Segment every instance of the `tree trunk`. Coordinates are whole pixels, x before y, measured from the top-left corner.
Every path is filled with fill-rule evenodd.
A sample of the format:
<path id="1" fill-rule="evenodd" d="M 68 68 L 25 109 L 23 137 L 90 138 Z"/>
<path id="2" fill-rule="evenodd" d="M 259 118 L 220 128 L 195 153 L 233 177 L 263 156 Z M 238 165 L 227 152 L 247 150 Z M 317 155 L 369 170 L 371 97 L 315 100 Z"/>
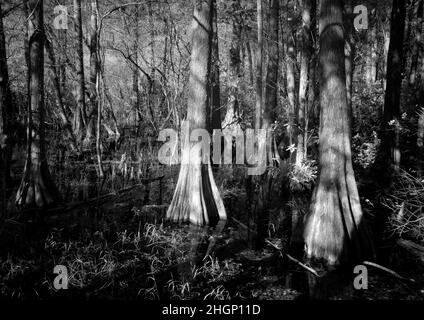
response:
<path id="1" fill-rule="evenodd" d="M 346 10 L 346 15 L 344 19 L 344 25 L 346 34 L 345 45 L 345 62 L 346 80 L 346 84 L 347 98 L 348 108 L 350 112 L 350 121 L 353 118 L 352 101 L 353 79 L 354 71 L 355 42 L 353 34 L 354 30 L 353 25 L 353 11 L 352 0 L 347 1 L 345 6 Z"/>
<path id="2" fill-rule="evenodd" d="M 77 76 L 76 91 L 77 109 L 75 113 L 74 124 L 75 132 L 77 137 L 79 141 L 82 141 L 83 135 L 83 131 L 87 123 L 87 113 L 85 99 L 85 85 L 83 45 L 82 13 L 81 12 L 81 0 L 74 0 L 74 9 L 75 29 L 76 47 L 76 66 Z"/>
<path id="3" fill-rule="evenodd" d="M 369 50 L 366 55 L 366 69 L 365 76 L 367 85 L 372 85 L 375 83 L 377 76 L 377 31 L 376 18 L 374 14 L 370 20 L 369 29 L 367 35 L 367 39 Z M 376 7 L 378 5 L 375 3 L 372 4 Z"/>
<path id="4" fill-rule="evenodd" d="M 319 103 L 316 102 L 316 98 L 319 95 L 318 90 L 318 86 L 316 80 L 316 71 L 317 61 L 316 56 L 317 21 L 316 17 L 317 13 L 317 0 L 311 0 L 311 7 L 310 11 L 311 15 L 311 25 L 310 29 L 311 41 L 312 48 L 311 49 L 311 60 L 309 66 L 309 77 L 308 100 L 308 105 L 307 110 L 308 114 L 306 118 L 308 128 L 314 128 L 318 127 L 319 119 Z"/>
<path id="5" fill-rule="evenodd" d="M 311 30 L 311 9 L 312 5 L 311 0 L 302 0 L 302 24 L 301 47 L 300 73 L 299 88 L 299 103 L 297 123 L 297 133 L 298 131 L 297 140 L 296 165 L 299 166 L 306 160 L 307 150 L 307 134 L 306 117 L 308 101 L 307 100 L 307 92 L 309 80 L 309 67 L 311 56 L 312 47 Z"/>
<path id="6" fill-rule="evenodd" d="M 14 141 L 13 136 L 14 136 L 13 127 L 15 120 L 14 115 L 14 111 L 12 108 L 11 94 L 9 84 L 9 76 L 7 62 L 6 43 L 3 25 L 3 15 L 0 3 L 0 162 L 1 166 L 0 173 L 0 208 L 2 212 L 0 215 L 0 221 L 5 218 L 7 206 L 7 194 L 6 189 L 11 186 L 10 168 Z"/>
<path id="7" fill-rule="evenodd" d="M 28 117 L 27 157 L 21 184 L 17 193 L 16 202 L 17 206 L 43 207 L 51 204 L 58 200 L 59 196 L 58 191 L 51 177 L 48 167 L 46 156 L 44 133 L 44 43 L 43 4 L 43 0 L 31 0 L 29 3 L 29 12 L 31 12 L 28 22 L 30 84 Z"/>
<path id="8" fill-rule="evenodd" d="M 90 43 L 89 47 L 90 51 L 90 77 L 89 86 L 91 110 L 88 116 L 88 121 L 86 133 L 86 136 L 84 140 L 84 145 L 86 148 L 90 148 L 96 135 L 96 122 L 98 115 L 98 99 L 96 86 L 98 75 L 99 70 L 98 51 L 98 29 L 97 31 L 98 25 L 97 17 L 98 11 L 98 5 L 97 0 L 92 0 L 91 5 L 90 32 Z"/>
<path id="9" fill-rule="evenodd" d="M 415 30 L 415 40 L 413 46 L 413 51 L 411 61 L 411 66 L 409 78 L 409 85 L 411 86 L 415 85 L 418 77 L 419 71 L 418 67 L 419 57 L 423 55 L 422 42 L 422 38 L 424 23 L 424 0 L 420 0 L 418 5 L 417 14 L 417 24 Z M 421 74 L 420 80 L 423 80 Z"/>
<path id="10" fill-rule="evenodd" d="M 320 37 L 320 72 L 321 96 L 320 100 L 321 108 L 320 136 L 319 143 L 320 147 L 319 166 L 320 170 L 319 179 L 315 188 L 310 212 L 307 217 L 304 233 L 306 256 L 313 261 L 320 260 L 329 265 L 336 265 L 352 261 L 359 261 L 368 255 L 372 246 L 366 230 L 352 164 L 349 118 L 350 114 L 347 102 L 345 64 L 344 45 L 344 34 L 342 14 L 343 4 L 342 0 L 322 0 L 320 4 L 320 21 L 319 25 Z"/>
<path id="11" fill-rule="evenodd" d="M 209 120 L 208 129 L 209 127 L 212 134 L 213 129 L 221 129 L 221 111 L 220 88 L 220 82 L 219 59 L 219 54 L 218 31 L 218 20 L 217 13 L 216 2 L 214 2 L 213 11 L 213 21 L 212 26 L 213 34 L 212 38 L 211 59 L 211 71 L 210 75 L 211 93 L 211 97 L 208 115 Z"/>
<path id="12" fill-rule="evenodd" d="M 137 64 L 132 67 L 133 75 L 133 88 L 134 108 L 137 121 L 137 133 L 141 129 L 142 117 L 140 116 L 141 112 L 140 107 L 140 102 L 139 79 L 139 71 L 137 67 L 138 63 L 138 58 L 139 36 L 139 11 L 140 9 L 138 5 L 135 8 L 136 12 L 135 13 L 135 21 L 134 25 L 135 25 L 134 35 L 135 37 L 133 47 L 133 61 Z"/>
<path id="13" fill-rule="evenodd" d="M 232 28 L 231 41 L 229 53 L 229 81 L 228 85 L 229 89 L 228 99 L 225 117 L 222 124 L 222 128 L 227 131 L 234 129 L 234 126 L 237 126 L 239 112 L 238 108 L 239 104 L 239 89 L 241 77 L 241 61 L 240 52 L 242 43 L 241 42 L 241 33 L 242 31 L 241 26 L 238 20 L 238 16 L 237 12 L 240 12 L 241 8 L 240 4 L 240 0 L 232 0 L 231 4 Z"/>
<path id="14" fill-rule="evenodd" d="M 188 102 L 187 120 L 183 127 L 183 143 L 181 168 L 175 192 L 166 216 L 170 220 L 177 222 L 190 222 L 196 225 L 215 225 L 220 220 L 226 220 L 226 212 L 212 173 L 210 162 L 202 163 L 201 151 L 195 146 L 195 142 L 189 142 L 189 133 L 194 129 L 207 129 L 207 109 L 210 102 L 210 79 L 213 11 L 214 0 L 194 0 L 194 18 L 192 24 L 192 44 Z"/>
<path id="15" fill-rule="evenodd" d="M 263 17 L 262 0 L 257 0 L 257 15 L 258 37 L 257 57 L 256 70 L 256 97 L 255 120 L 255 129 L 260 129 L 262 125 L 262 120 L 263 106 L 262 102 L 263 97 L 262 93 L 263 71 L 262 73 L 263 65 Z"/>
<path id="16" fill-rule="evenodd" d="M 287 44 L 286 69 L 287 68 L 286 74 L 287 80 L 287 88 L 288 110 L 288 124 L 287 133 L 289 137 L 289 145 L 291 146 L 295 143 L 294 138 L 296 133 L 295 126 L 295 113 L 296 109 L 295 94 L 296 81 L 295 72 L 295 66 L 296 58 L 294 38 L 295 37 L 294 28 L 294 22 L 293 15 L 294 13 L 290 11 L 293 4 L 293 0 L 288 0 L 287 20 L 288 24 L 288 29 L 286 42 Z M 291 153 L 290 159 L 291 163 L 294 160 Z"/>
<path id="17" fill-rule="evenodd" d="M 390 39 L 388 55 L 387 68 L 387 80 L 382 129 L 383 133 L 380 154 L 381 159 L 383 162 L 383 168 L 393 168 L 396 172 L 399 168 L 400 162 L 399 130 L 401 89 L 402 79 L 402 69 L 404 57 L 403 46 L 405 23 L 406 9 L 406 5 L 404 1 L 397 0 L 393 0 Z"/>
<path id="18" fill-rule="evenodd" d="M 278 100 L 278 79 L 279 57 L 279 46 L 278 42 L 279 38 L 279 13 L 280 9 L 278 0 L 271 0 L 270 3 L 269 32 L 269 38 L 268 53 L 269 57 L 267 69 L 265 95 L 265 103 L 263 111 L 263 119 L 262 128 L 265 129 L 271 128 L 276 119 Z"/>
<path id="19" fill-rule="evenodd" d="M 48 55 L 51 65 L 50 69 L 52 74 L 53 85 L 56 96 L 60 114 L 62 122 L 68 135 L 71 140 L 71 146 L 73 150 L 79 152 L 78 144 L 77 139 L 72 128 L 72 125 L 67 114 L 64 103 L 63 102 L 63 98 L 60 81 L 60 75 L 57 71 L 61 69 L 55 67 L 56 65 L 56 61 L 53 49 L 49 40 L 46 38 L 45 43 L 46 51 Z M 58 66 L 61 67 L 61 65 Z"/>

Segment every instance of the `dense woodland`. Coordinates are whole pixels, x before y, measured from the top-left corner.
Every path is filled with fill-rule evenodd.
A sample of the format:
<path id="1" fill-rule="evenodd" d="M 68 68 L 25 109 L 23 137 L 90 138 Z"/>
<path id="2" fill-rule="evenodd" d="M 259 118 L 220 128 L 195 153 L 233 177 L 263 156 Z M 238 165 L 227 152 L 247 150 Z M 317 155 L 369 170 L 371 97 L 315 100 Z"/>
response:
<path id="1" fill-rule="evenodd" d="M 424 299 L 424 0 L 225 0 L 0 0 L 0 297 L 12 299 L 44 299 L 60 297 L 91 299 L 256 299 L 279 300 L 312 299 Z M 58 290 L 54 283 L 56 265 L 66 266 L 68 290 Z M 367 267 L 366 287 L 356 288 L 354 268 L 359 265 Z M 208 135 L 189 137 L 197 129 L 205 129 Z M 163 154 L 170 156 L 182 161 L 159 161 Z M 170 131 L 180 133 L 173 143 Z M 263 170 L 257 170 L 262 158 Z M 171 147 L 163 153 L 164 144 Z"/>

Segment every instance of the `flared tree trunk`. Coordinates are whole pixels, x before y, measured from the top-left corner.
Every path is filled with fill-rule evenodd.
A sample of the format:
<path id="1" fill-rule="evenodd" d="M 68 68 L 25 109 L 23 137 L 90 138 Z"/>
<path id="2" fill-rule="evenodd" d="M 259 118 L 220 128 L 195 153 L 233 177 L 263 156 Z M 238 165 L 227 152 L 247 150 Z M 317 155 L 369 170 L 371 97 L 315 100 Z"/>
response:
<path id="1" fill-rule="evenodd" d="M 349 117 L 350 113 L 347 102 L 344 45 L 344 34 L 342 14 L 343 4 L 342 0 L 322 0 L 320 4 L 320 21 L 319 25 L 320 39 L 320 50 L 319 59 L 320 63 L 321 105 L 320 137 L 319 141 L 320 149 L 319 162 L 320 174 L 314 193 L 310 212 L 307 216 L 304 234 L 306 256 L 312 260 L 322 260 L 328 265 L 336 265 L 353 260 L 357 261 L 367 256 L 372 247 L 365 225 L 356 183 L 352 165 Z"/>
<path id="2" fill-rule="evenodd" d="M 182 162 L 178 180 L 172 201 L 166 215 L 167 219 L 176 222 L 190 222 L 196 225 L 215 225 L 220 220 L 226 220 L 226 214 L 224 206 L 213 176 L 210 163 L 202 163 L 201 150 L 195 146 L 196 142 L 185 143 L 182 152 Z M 210 102 L 210 82 L 212 33 L 213 10 L 214 0 L 194 0 L 194 18 L 192 24 L 192 44 L 188 102 L 187 119 L 183 127 L 188 125 L 190 133 L 193 129 L 207 129 L 207 109 Z M 185 135 L 183 143 L 190 139 Z"/>
<path id="3" fill-rule="evenodd" d="M 382 130 L 383 133 L 381 147 L 379 156 L 382 162 L 383 168 L 392 168 L 396 171 L 399 169 L 400 163 L 399 128 L 400 114 L 400 105 L 404 50 L 403 44 L 406 13 L 406 3 L 402 0 L 393 0 L 390 39 L 387 64 L 387 79 Z"/>
<path id="4" fill-rule="evenodd" d="M 77 109 L 75 113 L 74 120 L 75 135 L 76 135 L 78 140 L 82 142 L 83 136 L 83 131 L 87 123 L 87 113 L 85 99 L 85 80 L 83 46 L 83 38 L 82 19 L 81 4 L 81 0 L 74 0 L 74 10 L 75 28 L 76 50 L 76 70 L 77 74 L 76 87 L 76 93 Z"/>
<path id="5" fill-rule="evenodd" d="M 46 156 L 44 132 L 44 44 L 45 38 L 43 20 L 43 0 L 31 0 L 29 3 L 29 11 L 31 14 L 28 20 L 29 60 L 30 87 L 28 109 L 28 115 L 27 156 L 23 176 L 16 198 L 16 202 L 17 206 L 43 207 L 51 204 L 58 200 L 59 196 L 58 191 L 51 177 L 48 166 Z"/>

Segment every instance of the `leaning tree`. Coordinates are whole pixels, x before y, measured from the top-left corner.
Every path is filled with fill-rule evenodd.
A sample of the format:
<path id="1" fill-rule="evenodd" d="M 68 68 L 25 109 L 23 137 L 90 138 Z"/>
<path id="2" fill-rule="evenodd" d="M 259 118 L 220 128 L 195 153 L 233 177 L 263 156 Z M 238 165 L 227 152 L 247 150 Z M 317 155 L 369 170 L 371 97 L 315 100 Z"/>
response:
<path id="1" fill-rule="evenodd" d="M 226 220 L 226 212 L 212 173 L 210 162 L 202 161 L 203 154 L 194 141 L 185 141 L 181 156 L 182 162 L 178 180 L 172 201 L 167 212 L 167 219 L 177 222 L 190 222 L 196 225 L 214 225 L 220 220 Z M 210 85 L 212 32 L 213 10 L 214 0 L 194 0 L 194 13 L 192 25 L 192 44 L 188 99 L 187 118 L 185 122 L 189 129 L 187 131 L 191 132 L 195 129 L 208 129 L 207 112 L 211 97 Z"/>
<path id="2" fill-rule="evenodd" d="M 42 207 L 54 203 L 59 197 L 58 191 L 51 177 L 49 170 L 46 156 L 44 118 L 44 45 L 45 37 L 43 19 L 43 0 L 32 0 L 28 3 L 30 15 L 28 19 L 28 41 L 29 73 L 28 118 L 27 123 L 28 127 L 27 134 L 27 156 L 22 180 L 16 196 L 16 203 L 20 206 L 31 206 Z"/>
<path id="3" fill-rule="evenodd" d="M 343 0 L 322 0 L 320 4 L 319 32 L 320 50 L 319 56 L 320 68 L 320 105 L 321 111 L 319 149 L 319 166 L 320 170 L 319 179 L 315 188 L 310 212 L 306 218 L 304 233 L 306 256 L 313 261 L 322 260 L 328 265 L 336 265 L 360 259 L 372 251 L 372 245 L 365 224 L 352 164 L 350 129 L 350 112 L 347 100 L 344 46 L 345 38 L 343 24 Z"/>

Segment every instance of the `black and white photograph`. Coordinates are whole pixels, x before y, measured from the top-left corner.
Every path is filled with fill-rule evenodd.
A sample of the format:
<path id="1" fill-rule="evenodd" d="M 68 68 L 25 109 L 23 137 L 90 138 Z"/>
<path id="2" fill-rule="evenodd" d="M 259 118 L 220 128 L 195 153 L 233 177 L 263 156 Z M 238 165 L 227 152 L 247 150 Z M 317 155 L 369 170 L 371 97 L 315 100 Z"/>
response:
<path id="1" fill-rule="evenodd" d="M 61 301 L 131 301 L 152 309 L 154 318 L 204 319 L 228 315 L 269 319 L 270 306 L 313 301 L 329 302 L 424 301 L 424 0 L 0 0 L 0 301 L 26 302 Z"/>

